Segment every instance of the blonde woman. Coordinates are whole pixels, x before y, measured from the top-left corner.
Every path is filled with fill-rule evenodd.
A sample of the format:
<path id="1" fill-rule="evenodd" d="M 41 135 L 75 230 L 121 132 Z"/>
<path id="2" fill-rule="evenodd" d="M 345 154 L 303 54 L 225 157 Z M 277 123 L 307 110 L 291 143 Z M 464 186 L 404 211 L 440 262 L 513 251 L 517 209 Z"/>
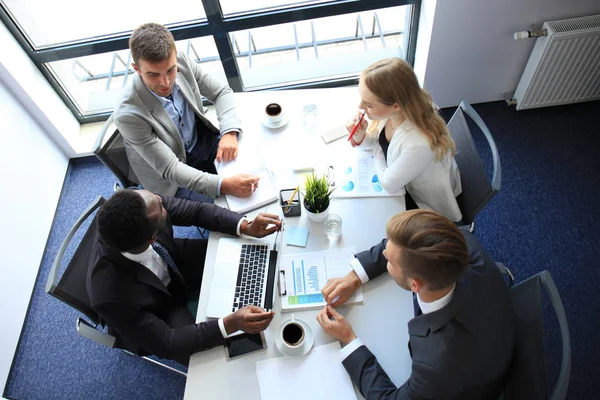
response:
<path id="1" fill-rule="evenodd" d="M 373 148 L 377 173 L 380 185 L 390 193 L 401 191 L 404 186 L 407 192 L 407 208 L 431 209 L 440 213 L 453 221 L 458 222 L 462 217 L 456 198 L 462 191 L 458 168 L 453 157 L 455 146 L 444 121 L 438 114 L 429 94 L 421 88 L 411 67 L 401 59 L 391 58 L 378 61 L 363 71 L 359 82 L 359 93 L 362 99 L 358 107 L 366 112 L 366 117 L 371 121 L 370 125 L 363 118 L 351 140 L 352 146 Z M 346 125 L 350 132 L 359 119 L 358 115 Z M 411 197 L 415 204 L 411 208 Z"/>

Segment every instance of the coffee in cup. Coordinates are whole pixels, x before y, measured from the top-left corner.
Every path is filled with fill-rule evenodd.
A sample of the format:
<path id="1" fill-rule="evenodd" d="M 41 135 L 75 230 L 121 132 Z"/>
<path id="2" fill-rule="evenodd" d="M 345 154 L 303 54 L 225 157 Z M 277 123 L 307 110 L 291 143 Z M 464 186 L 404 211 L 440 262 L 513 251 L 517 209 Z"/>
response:
<path id="1" fill-rule="evenodd" d="M 281 105 L 277 103 L 271 103 L 267 105 L 265 109 L 266 115 L 268 119 L 271 123 L 275 124 L 279 123 L 282 119 L 283 110 Z"/>
<path id="2" fill-rule="evenodd" d="M 286 325 L 285 325 L 282 331 L 282 339 L 284 344 L 290 347 L 296 347 L 300 346 L 304 342 L 305 334 L 304 328 L 297 322 L 292 320 Z"/>

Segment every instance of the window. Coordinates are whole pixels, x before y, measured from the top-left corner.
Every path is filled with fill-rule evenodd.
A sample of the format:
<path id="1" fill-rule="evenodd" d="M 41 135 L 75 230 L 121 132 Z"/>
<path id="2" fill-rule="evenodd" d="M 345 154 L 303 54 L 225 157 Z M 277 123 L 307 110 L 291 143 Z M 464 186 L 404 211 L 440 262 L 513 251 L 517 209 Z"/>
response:
<path id="1" fill-rule="evenodd" d="M 205 69 L 227 81 L 235 92 L 273 88 L 336 86 L 356 83 L 359 72 L 377 59 L 395 56 L 413 62 L 420 0 L 315 0 L 301 1 L 279 0 L 257 0 L 250 2 L 234 0 L 172 0 L 167 3 L 157 0 L 148 0 L 141 3 L 131 0 L 106 0 L 98 3 L 69 0 L 46 1 L 38 0 L 0 0 L 0 18 L 81 123 L 99 121 L 108 118 L 121 91 L 134 74 L 128 49 L 128 40 L 134 28 L 145 22 L 154 21 L 165 25 L 174 33 L 178 50 L 185 52 Z"/>

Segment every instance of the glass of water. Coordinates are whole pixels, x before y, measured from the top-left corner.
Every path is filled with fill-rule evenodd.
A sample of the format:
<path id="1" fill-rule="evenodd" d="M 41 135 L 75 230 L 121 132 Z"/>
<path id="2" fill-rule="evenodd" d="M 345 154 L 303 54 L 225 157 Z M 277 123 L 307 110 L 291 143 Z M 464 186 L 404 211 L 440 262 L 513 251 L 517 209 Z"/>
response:
<path id="1" fill-rule="evenodd" d="M 324 227 L 326 236 L 330 240 L 336 240 L 340 238 L 342 233 L 342 221 L 340 216 L 336 214 L 329 214 L 326 218 L 324 222 Z"/>
<path id="2" fill-rule="evenodd" d="M 317 121 L 317 106 L 314 104 L 305 104 L 302 109 L 303 113 L 303 124 L 305 130 L 311 132 L 316 125 Z"/>

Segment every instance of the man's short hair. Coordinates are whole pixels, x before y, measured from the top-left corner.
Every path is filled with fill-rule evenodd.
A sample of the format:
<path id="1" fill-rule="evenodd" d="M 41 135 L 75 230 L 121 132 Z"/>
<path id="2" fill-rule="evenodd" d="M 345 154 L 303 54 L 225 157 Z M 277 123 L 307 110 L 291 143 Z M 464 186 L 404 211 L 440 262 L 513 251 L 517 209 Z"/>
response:
<path id="1" fill-rule="evenodd" d="M 102 239 L 107 245 L 116 249 L 121 252 L 135 249 L 151 239 L 158 229 L 155 222 L 150 220 L 147 216 L 147 210 L 145 202 L 141 195 L 134 190 L 121 190 L 115 194 L 103 204 L 98 213 L 97 222 L 100 235 Z"/>
<path id="2" fill-rule="evenodd" d="M 435 212 L 427 210 L 413 210 L 397 214 L 390 219 L 387 225 L 387 239 L 400 247 L 400 260 L 395 260 L 400 266 L 406 277 L 421 280 L 429 290 L 438 290 L 450 287 L 460 276 L 468 266 L 469 256 L 467 245 L 465 239 L 456 225 L 448 219 Z"/>
<path id="3" fill-rule="evenodd" d="M 158 63 L 168 59 L 176 48 L 174 38 L 171 32 L 165 27 L 156 23 L 146 23 L 137 28 L 133 33 L 129 41 L 129 46 L 134 63 L 139 66 L 139 60 L 142 59 L 152 64 Z"/>

